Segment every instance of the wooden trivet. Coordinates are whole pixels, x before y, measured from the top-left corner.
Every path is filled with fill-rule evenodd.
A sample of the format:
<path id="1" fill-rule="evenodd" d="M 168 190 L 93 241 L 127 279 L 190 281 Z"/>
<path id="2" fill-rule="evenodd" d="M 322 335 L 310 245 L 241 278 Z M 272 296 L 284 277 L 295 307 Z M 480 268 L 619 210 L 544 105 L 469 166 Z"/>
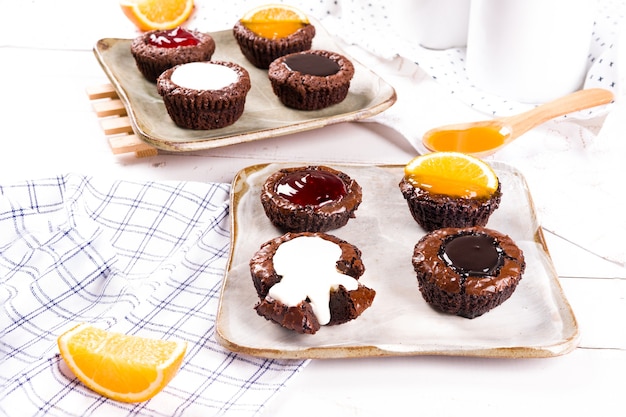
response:
<path id="1" fill-rule="evenodd" d="M 92 102 L 92 106 L 96 114 L 100 119 L 100 123 L 113 154 L 122 154 L 134 152 L 135 156 L 139 158 L 144 157 L 154 156 L 158 154 L 158 150 L 154 147 L 146 143 L 136 136 L 133 130 L 125 108 L 122 102 L 119 98 L 113 86 L 109 84 L 106 84 L 87 88 L 86 92 L 89 98 Z"/>

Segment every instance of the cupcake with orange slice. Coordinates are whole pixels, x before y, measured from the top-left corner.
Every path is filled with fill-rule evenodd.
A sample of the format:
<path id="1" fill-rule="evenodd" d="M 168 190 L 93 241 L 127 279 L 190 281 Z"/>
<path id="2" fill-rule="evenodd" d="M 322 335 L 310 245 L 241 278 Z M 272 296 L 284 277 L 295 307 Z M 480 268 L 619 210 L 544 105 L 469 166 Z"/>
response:
<path id="1" fill-rule="evenodd" d="M 267 69 L 272 61 L 284 55 L 311 49 L 312 41 L 315 35 L 315 27 L 310 23 L 306 14 L 294 7 L 287 5 L 269 4 L 252 9 L 243 15 L 241 19 L 236 22 L 233 29 L 233 33 L 242 53 L 248 61 L 258 68 Z"/>
<path id="2" fill-rule="evenodd" d="M 401 192 L 415 221 L 427 231 L 450 227 L 462 227 L 485 226 L 491 215 L 499 206 L 502 194 L 500 180 L 489 164 L 470 155 L 454 152 L 435 152 L 416 157 L 405 166 L 404 176 L 399 185 Z"/>

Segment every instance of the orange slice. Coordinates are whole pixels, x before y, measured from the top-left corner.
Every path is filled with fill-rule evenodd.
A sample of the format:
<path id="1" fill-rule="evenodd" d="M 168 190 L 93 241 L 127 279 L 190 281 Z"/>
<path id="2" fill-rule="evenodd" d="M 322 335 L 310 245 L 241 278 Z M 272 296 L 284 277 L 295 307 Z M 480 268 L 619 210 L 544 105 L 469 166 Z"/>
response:
<path id="1" fill-rule="evenodd" d="M 454 152 L 436 152 L 416 157 L 405 166 L 405 177 L 415 186 L 433 193 L 465 198 L 481 198 L 488 197 L 496 191 L 499 183 L 498 177 L 490 166 L 482 160 L 466 154 Z"/>
<path id="2" fill-rule="evenodd" d="M 140 402 L 151 398 L 163 389 L 175 375 L 180 367 L 186 350 L 186 342 L 151 339 L 106 331 L 84 323 L 69 330 L 57 339 L 61 355 L 76 377 L 92 390 L 111 399 L 126 402 Z"/>
<path id="3" fill-rule="evenodd" d="M 194 7 L 194 0 L 120 0 L 120 5 L 124 13 L 139 29 L 144 31 L 172 29 L 181 25 L 190 17 Z"/>
<path id="4" fill-rule="evenodd" d="M 271 39 L 275 39 L 288 36 L 309 23 L 307 15 L 298 9 L 292 6 L 280 4 L 268 4 L 250 10 L 240 19 L 242 24 L 259 36 Z"/>

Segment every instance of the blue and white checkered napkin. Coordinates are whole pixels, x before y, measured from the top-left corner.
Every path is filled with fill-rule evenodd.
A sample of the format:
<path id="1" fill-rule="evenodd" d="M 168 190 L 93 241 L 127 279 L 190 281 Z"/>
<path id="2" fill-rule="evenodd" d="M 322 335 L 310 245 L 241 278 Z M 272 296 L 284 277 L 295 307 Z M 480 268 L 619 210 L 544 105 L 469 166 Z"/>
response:
<path id="1" fill-rule="evenodd" d="M 229 184 L 154 182 L 142 183 L 67 175 L 56 178 L 26 182 L 0 187 L 0 415 L 93 416 L 206 416 L 226 414 L 230 416 L 253 416 L 304 366 L 305 362 L 269 360 L 235 354 L 219 346 L 214 337 L 217 306 L 229 248 Z M 158 338 L 187 340 L 188 349 L 180 371 L 165 389 L 151 400 L 138 404 L 119 403 L 100 396 L 82 385 L 65 367 L 56 344 L 57 336 L 78 322 L 88 322 L 120 332 Z"/>

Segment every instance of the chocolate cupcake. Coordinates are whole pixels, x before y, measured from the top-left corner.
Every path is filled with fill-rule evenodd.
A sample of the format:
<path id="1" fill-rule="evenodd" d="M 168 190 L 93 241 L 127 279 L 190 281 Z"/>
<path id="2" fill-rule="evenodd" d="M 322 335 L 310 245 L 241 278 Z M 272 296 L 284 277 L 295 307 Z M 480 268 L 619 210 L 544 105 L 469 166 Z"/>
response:
<path id="1" fill-rule="evenodd" d="M 324 166 L 306 166 L 280 169 L 267 178 L 261 190 L 261 202 L 267 216 L 275 226 L 285 231 L 300 232 L 306 231 L 313 232 L 322 232 L 327 231 L 345 226 L 350 219 L 355 217 L 355 212 L 358 208 L 362 200 L 362 189 L 358 183 L 343 172 Z"/>
<path id="2" fill-rule="evenodd" d="M 157 80 L 157 91 L 162 97 L 168 113 L 174 123 L 180 127 L 199 130 L 222 128 L 235 123 L 243 113 L 247 94 L 251 87 L 250 77 L 246 69 L 234 63 L 219 61 L 189 63 L 176 66 L 165 71 Z"/>
<path id="3" fill-rule="evenodd" d="M 184 29 L 179 27 L 172 30 L 156 30 L 148 32 L 134 39 L 131 44 L 131 53 L 135 60 L 138 69 L 147 80 L 154 83 L 165 70 L 180 64 L 199 61 L 209 61 L 214 53 L 216 46 L 214 39 L 208 34 L 194 30 Z"/>
<path id="4" fill-rule="evenodd" d="M 502 197 L 501 184 L 498 177 L 488 164 L 472 156 L 453 152 L 437 152 L 414 158 L 405 168 L 405 174 L 399 184 L 400 190 L 407 203 L 411 214 L 415 221 L 427 231 L 450 227 L 486 226 L 491 215 L 499 206 Z M 478 171 L 484 175 L 473 178 L 462 178 L 467 166 L 471 166 L 470 172 Z"/>
<path id="5" fill-rule="evenodd" d="M 525 261 L 523 253 L 510 237 L 497 231 L 481 227 L 447 228 L 436 230 L 425 235 L 415 246 L 412 261 L 419 285 L 419 289 L 425 301 L 439 311 L 468 318 L 475 318 L 502 304 L 512 295 L 521 279 L 525 269 Z"/>
<path id="6" fill-rule="evenodd" d="M 315 27 L 307 19 L 285 22 L 288 24 L 281 24 L 280 20 L 262 26 L 242 19 L 236 22 L 233 28 L 233 35 L 242 53 L 251 64 L 260 69 L 267 69 L 273 60 L 284 55 L 310 49 L 315 35 Z"/>
<path id="7" fill-rule="evenodd" d="M 253 282 L 260 300 L 254 307 L 258 314 L 290 330 L 304 334 L 314 334 L 324 325 L 336 325 L 345 323 L 359 317 L 363 311 L 372 305 L 376 292 L 358 282 L 365 270 L 361 257 L 361 252 L 357 247 L 343 240 L 329 234 L 305 232 L 301 233 L 288 233 L 264 243 L 250 260 L 250 269 Z"/>
<path id="8" fill-rule="evenodd" d="M 334 52 L 319 50 L 311 50 L 298 53 L 290 54 L 277 59 L 269 66 L 268 75 L 274 93 L 285 106 L 300 110 L 318 110 L 342 102 L 347 96 L 355 70 L 351 61 L 344 56 Z"/>

